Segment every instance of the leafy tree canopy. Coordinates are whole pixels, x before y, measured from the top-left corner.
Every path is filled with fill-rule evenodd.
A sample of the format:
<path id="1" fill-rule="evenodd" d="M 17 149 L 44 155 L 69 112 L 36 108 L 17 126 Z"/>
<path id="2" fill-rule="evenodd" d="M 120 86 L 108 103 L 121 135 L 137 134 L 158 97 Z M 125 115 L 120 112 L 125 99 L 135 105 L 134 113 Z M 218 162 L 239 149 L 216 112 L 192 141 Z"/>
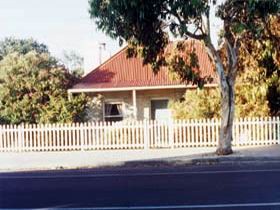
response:
<path id="1" fill-rule="evenodd" d="M 24 55 L 32 51 L 33 51 L 40 54 L 43 53 L 47 53 L 49 54 L 48 48 L 45 44 L 39 43 L 31 38 L 29 39 L 18 39 L 10 37 L 6 37 L 3 41 L 0 41 L 0 66 L 1 64 L 3 59 L 10 54 L 15 53 L 19 54 L 20 55 Z M 7 74 L 7 68 L 0 68 L 0 86 Z"/>
<path id="2" fill-rule="evenodd" d="M 182 99 L 181 100 L 173 101 L 169 102 L 169 107 L 172 111 L 172 114 L 175 119 L 193 119 L 212 118 L 216 118 L 220 117 L 219 106 L 220 108 L 220 100 L 219 93 L 217 89 L 213 88 L 214 89 L 205 89 L 187 90 Z"/>
<path id="3" fill-rule="evenodd" d="M 280 115 L 280 47 L 280 20 L 280 16 L 271 16 L 266 27 L 265 32 L 260 40 L 252 40 L 247 38 L 242 40 L 239 52 L 240 53 L 238 64 L 240 70 L 237 77 L 237 82 L 235 86 L 235 93 L 236 117 L 259 117 Z M 181 119 L 218 117 L 220 115 L 219 111 L 220 97 L 218 90 L 208 90 L 204 90 L 191 92 L 187 91 L 184 96 L 184 100 L 171 102 L 170 106 L 173 110 L 175 118 Z"/>
<path id="4" fill-rule="evenodd" d="M 269 105 L 270 101 L 268 96 L 270 93 L 270 82 L 271 78 L 265 78 L 257 76 L 261 72 L 248 70 L 239 75 L 237 79 L 238 81 L 235 87 L 235 109 L 236 107 L 235 117 L 263 117 L 272 115 L 276 114 L 271 110 Z M 175 101 L 171 101 L 168 106 L 172 109 L 173 116 L 176 119 L 186 119 L 209 118 L 220 118 L 220 109 L 219 109 L 221 101 L 220 95 L 218 89 L 214 88 L 201 89 L 193 90 L 187 90 L 182 99 Z"/>
<path id="5" fill-rule="evenodd" d="M 0 69 L 8 72 L 3 84 L 0 98 L 1 102 L 0 107 L 0 114 L 6 123 L 45 123 L 66 122 L 81 121 L 83 118 L 84 110 L 87 104 L 88 99 L 83 95 L 81 95 L 68 100 L 67 90 L 77 78 L 70 74 L 67 70 L 48 54 L 31 51 L 26 54 L 12 53 L 4 57 L 4 58 L 1 62 Z"/>
<path id="6" fill-rule="evenodd" d="M 270 16 L 265 26 L 264 33 L 260 35 L 260 39 L 254 40 L 247 36 L 244 40 L 242 40 L 239 52 L 239 63 L 240 75 L 243 80 L 238 83 L 243 82 L 248 86 L 247 92 L 245 91 L 242 93 L 245 94 L 251 92 L 254 96 L 258 96 L 260 92 L 261 93 L 265 92 L 266 100 L 267 100 L 271 115 L 280 115 L 280 43 L 280 14 L 278 15 Z M 241 73 L 245 71 L 245 74 Z"/>
<path id="7" fill-rule="evenodd" d="M 33 39 L 32 38 L 28 39 L 18 39 L 10 37 L 9 37 L 7 38 L 6 38 L 2 41 L 0 41 L 0 60 L 2 60 L 8 54 L 16 52 L 20 54 L 26 54 L 31 51 L 34 51 L 38 53 L 49 53 L 48 47 L 45 45 L 41 43 L 39 43 Z"/>
<path id="8" fill-rule="evenodd" d="M 116 1 L 98 0 L 90 0 L 90 13 L 92 18 L 94 18 L 98 28 L 113 38 L 117 38 L 121 44 L 126 40 L 131 47 L 130 56 L 140 53 L 144 59 L 144 63 L 151 63 L 155 69 L 160 65 L 164 65 L 164 49 L 172 38 L 170 35 L 184 39 L 192 38 L 210 42 L 209 37 L 209 28 L 203 20 L 203 17 L 209 15 L 211 1 L 205 0 L 147 0 L 143 1 L 137 0 L 120 0 Z M 225 23 L 225 29 L 224 35 L 228 38 L 230 42 L 235 42 L 235 39 L 243 33 L 248 32 L 252 38 L 258 39 L 265 28 L 267 14 L 278 14 L 280 10 L 280 2 L 276 0 L 265 1 L 261 0 L 249 0 L 243 1 L 237 0 L 227 1 L 218 8 L 217 14 Z M 135 51 L 136 47 L 140 47 L 142 50 Z"/>

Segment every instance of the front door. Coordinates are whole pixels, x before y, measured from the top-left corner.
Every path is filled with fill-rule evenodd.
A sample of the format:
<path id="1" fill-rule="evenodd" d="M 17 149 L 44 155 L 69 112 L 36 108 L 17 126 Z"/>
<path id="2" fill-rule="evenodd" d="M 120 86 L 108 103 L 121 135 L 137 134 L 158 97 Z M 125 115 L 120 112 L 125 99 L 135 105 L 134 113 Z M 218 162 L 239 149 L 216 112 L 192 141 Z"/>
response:
<path id="1" fill-rule="evenodd" d="M 171 113 L 169 109 L 168 108 L 168 100 L 166 99 L 161 99 L 159 100 L 151 100 L 151 116 L 153 120 L 169 120 L 171 117 Z"/>

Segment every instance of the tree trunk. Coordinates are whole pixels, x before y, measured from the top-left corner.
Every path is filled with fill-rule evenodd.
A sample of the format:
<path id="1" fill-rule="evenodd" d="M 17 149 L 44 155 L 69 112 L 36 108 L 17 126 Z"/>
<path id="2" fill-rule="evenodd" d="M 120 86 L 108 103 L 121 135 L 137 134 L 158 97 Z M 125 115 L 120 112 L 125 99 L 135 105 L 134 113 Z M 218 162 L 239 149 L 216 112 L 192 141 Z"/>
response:
<path id="1" fill-rule="evenodd" d="M 227 43 L 228 49 L 227 47 L 228 61 L 229 61 L 227 75 L 225 73 L 223 63 L 218 53 L 213 46 L 210 41 L 206 43 L 206 47 L 208 54 L 212 59 L 215 65 L 217 74 L 218 74 L 220 82 L 219 84 L 221 93 L 221 125 L 220 136 L 216 153 L 218 155 L 227 155 L 232 153 L 231 143 L 233 138 L 232 131 L 234 115 L 234 87 L 236 75 L 237 65 L 237 57 L 235 52 L 232 48 L 228 42 Z"/>
<path id="2" fill-rule="evenodd" d="M 227 76 L 225 79 L 225 81 L 221 83 L 221 125 L 220 136 L 217 151 L 216 149 L 216 154 L 219 155 L 227 155 L 232 153 L 231 143 L 233 138 L 232 137 L 232 131 L 234 115 L 234 83 L 232 79 Z"/>

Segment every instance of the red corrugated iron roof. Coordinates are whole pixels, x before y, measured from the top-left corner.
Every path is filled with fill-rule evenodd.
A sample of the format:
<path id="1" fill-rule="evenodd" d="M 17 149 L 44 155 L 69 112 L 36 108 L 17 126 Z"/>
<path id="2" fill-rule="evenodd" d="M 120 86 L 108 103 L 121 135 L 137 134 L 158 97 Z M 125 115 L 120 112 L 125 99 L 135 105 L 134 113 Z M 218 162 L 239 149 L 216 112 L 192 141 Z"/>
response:
<path id="1" fill-rule="evenodd" d="M 176 80 L 172 80 L 168 74 L 168 69 L 163 66 L 157 74 L 153 73 L 152 68 L 148 65 L 142 65 L 142 59 L 138 57 L 132 58 L 127 58 L 126 52 L 127 48 L 125 48 L 113 56 L 108 60 L 92 71 L 81 79 L 72 89 L 98 89 L 115 88 L 136 87 L 149 86 L 147 87 L 156 86 L 170 86 L 186 84 Z M 194 44 L 198 58 L 200 68 L 199 69 L 201 76 L 210 76 L 210 75 L 214 78 L 216 77 L 214 71 L 213 66 L 202 44 L 197 41 L 192 41 Z"/>

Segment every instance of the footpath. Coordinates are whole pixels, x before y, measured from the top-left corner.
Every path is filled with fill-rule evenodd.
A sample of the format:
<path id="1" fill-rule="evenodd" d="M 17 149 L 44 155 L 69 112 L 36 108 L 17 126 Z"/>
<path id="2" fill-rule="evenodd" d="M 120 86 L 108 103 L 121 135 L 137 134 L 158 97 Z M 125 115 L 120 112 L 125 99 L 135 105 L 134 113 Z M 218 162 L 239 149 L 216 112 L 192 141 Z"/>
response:
<path id="1" fill-rule="evenodd" d="M 254 163 L 262 163 L 267 162 L 280 163 L 280 145 L 274 145 L 270 146 L 265 146 L 243 147 L 233 148 L 234 152 L 233 154 L 226 156 L 219 156 L 215 155 L 215 147 L 193 148 L 168 149 L 142 150 L 128 150 L 94 151 L 50 152 L 33 152 L 11 153 L 0 153 L 0 172 L 11 171 L 49 170 L 64 169 L 79 169 L 86 168 L 109 167 L 143 167 L 148 166 L 153 167 L 185 165 L 201 165 L 206 164 L 210 165 L 215 164 L 231 164 Z"/>

